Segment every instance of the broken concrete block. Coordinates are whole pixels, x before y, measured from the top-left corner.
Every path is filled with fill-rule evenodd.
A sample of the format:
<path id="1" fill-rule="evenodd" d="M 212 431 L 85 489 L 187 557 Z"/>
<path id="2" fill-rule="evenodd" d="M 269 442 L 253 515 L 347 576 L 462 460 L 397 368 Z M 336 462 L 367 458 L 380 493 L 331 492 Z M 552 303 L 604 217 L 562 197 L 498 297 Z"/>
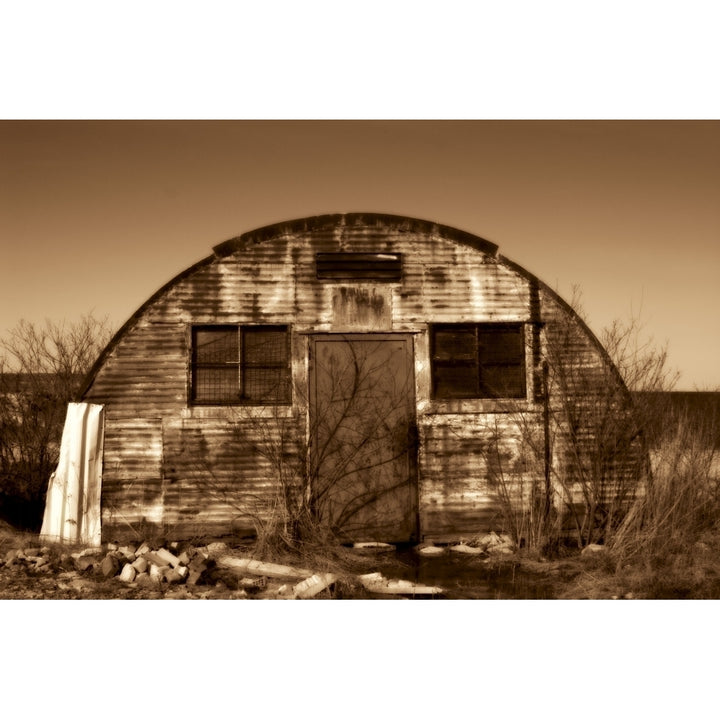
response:
<path id="1" fill-rule="evenodd" d="M 118 548 L 117 553 L 126 561 L 132 563 L 135 558 L 135 547 L 131 546 L 123 546 Z"/>
<path id="2" fill-rule="evenodd" d="M 189 571 L 188 567 L 181 565 L 180 565 L 173 569 L 179 574 L 181 578 L 186 578 L 189 572 Z"/>
<path id="3" fill-rule="evenodd" d="M 138 574 L 142 573 L 147 572 L 149 564 L 147 560 L 144 556 L 140 556 L 134 560 L 131 564 Z"/>
<path id="4" fill-rule="evenodd" d="M 187 566 L 190 562 L 190 556 L 189 556 L 187 551 L 183 551 L 178 557 L 178 560 L 181 565 L 183 565 Z"/>
<path id="5" fill-rule="evenodd" d="M 222 542 L 214 542 L 207 545 L 206 550 L 209 557 L 216 557 L 225 553 L 228 549 L 227 544 Z"/>
<path id="6" fill-rule="evenodd" d="M 358 576 L 358 578 L 364 587 L 371 592 L 381 594 L 415 596 L 413 597 L 426 596 L 435 596 L 443 594 L 443 589 L 436 586 L 430 586 L 420 585 L 407 580 L 387 580 L 381 573 L 377 572 Z"/>
<path id="7" fill-rule="evenodd" d="M 179 559 L 173 554 L 164 548 L 160 548 L 153 553 L 162 560 L 164 564 L 172 566 L 173 568 L 179 565 Z"/>
<path id="8" fill-rule="evenodd" d="M 108 551 L 114 551 L 118 549 L 118 544 L 114 542 L 109 542 L 106 547 Z"/>
<path id="9" fill-rule="evenodd" d="M 202 570 L 200 571 L 207 569 L 208 565 L 208 561 L 202 554 L 198 553 L 190 560 L 189 567 L 193 569 Z"/>
<path id="10" fill-rule="evenodd" d="M 195 569 L 190 569 L 187 578 L 186 584 L 194 586 L 194 585 L 198 584 L 201 578 L 203 571 Z"/>
<path id="11" fill-rule="evenodd" d="M 177 584 L 182 582 L 184 578 L 176 569 L 170 568 L 166 568 L 163 572 L 165 582 L 169 584 Z"/>
<path id="12" fill-rule="evenodd" d="M 119 560 L 111 554 L 107 554 L 100 564 L 100 570 L 105 578 L 113 577 L 119 572 L 120 568 Z"/>
<path id="13" fill-rule="evenodd" d="M 268 563 L 248 558 L 239 558 L 228 556 L 218 558 L 217 563 L 218 566 L 232 571 L 233 573 L 243 575 L 248 573 L 255 575 L 263 575 L 274 578 L 293 578 L 302 579 L 308 577 L 314 573 L 309 570 L 296 568 L 272 563 Z"/>
<path id="14" fill-rule="evenodd" d="M 150 551 L 145 553 L 143 557 L 151 564 L 161 568 L 169 566 L 169 562 L 165 559 L 160 556 L 157 551 Z"/>
<path id="15" fill-rule="evenodd" d="M 313 597 L 331 585 L 335 583 L 337 576 L 331 573 L 315 574 L 299 583 L 293 587 L 293 593 L 298 598 L 305 599 Z"/>
<path id="16" fill-rule="evenodd" d="M 124 582 L 132 582 L 135 580 L 137 573 L 136 569 L 130 563 L 126 563 L 123 567 L 121 572 L 119 576 L 120 580 Z"/>
<path id="17" fill-rule="evenodd" d="M 157 565 L 151 563 L 149 566 L 149 576 L 152 581 L 159 583 L 163 580 L 163 568 Z"/>
<path id="18" fill-rule="evenodd" d="M 146 543 L 145 542 L 141 544 L 141 545 L 135 552 L 136 557 L 138 557 L 150 551 L 150 546 Z"/>

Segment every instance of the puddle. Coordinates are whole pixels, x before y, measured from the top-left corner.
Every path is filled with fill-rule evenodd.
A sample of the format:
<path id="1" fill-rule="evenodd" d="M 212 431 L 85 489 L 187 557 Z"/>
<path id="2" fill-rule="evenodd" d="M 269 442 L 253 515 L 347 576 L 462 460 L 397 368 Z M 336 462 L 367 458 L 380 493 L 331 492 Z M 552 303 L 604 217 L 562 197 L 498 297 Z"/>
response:
<path id="1" fill-rule="evenodd" d="M 390 578 L 409 580 L 424 585 L 437 585 L 445 590 L 444 598 L 453 599 L 554 599 L 556 594 L 553 582 L 510 566 L 499 568 L 484 564 L 484 558 L 462 555 L 447 550 L 443 555 L 431 557 L 419 556 L 415 550 L 398 548 L 396 552 L 378 557 L 377 570 Z"/>

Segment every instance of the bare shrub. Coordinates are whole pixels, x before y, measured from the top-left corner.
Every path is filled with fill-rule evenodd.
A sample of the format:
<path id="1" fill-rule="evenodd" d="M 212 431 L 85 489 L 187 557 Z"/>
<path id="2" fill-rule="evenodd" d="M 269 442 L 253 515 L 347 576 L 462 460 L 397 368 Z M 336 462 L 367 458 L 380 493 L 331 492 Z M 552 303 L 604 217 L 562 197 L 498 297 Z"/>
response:
<path id="1" fill-rule="evenodd" d="M 656 564 L 676 554 L 691 551 L 707 532 L 720 530 L 720 473 L 718 469 L 717 428 L 712 424 L 704 426 L 683 413 L 674 417 L 668 412 L 666 419 L 668 428 L 660 446 L 652 450 L 653 468 L 652 480 L 639 495 L 621 524 L 610 539 L 609 546 L 619 565 L 640 557 L 647 563 Z"/>
<path id="2" fill-rule="evenodd" d="M 654 349 L 651 341 L 643 341 L 643 327 L 638 315 L 625 322 L 616 321 L 600 335 L 609 362 L 597 363 L 596 348 L 589 346 L 583 329 L 569 313 L 562 313 L 549 320 L 540 332 L 543 352 L 542 381 L 536 399 L 542 410 L 525 412 L 521 404 L 507 401 L 505 411 L 513 413 L 521 440 L 524 469 L 510 468 L 503 456 L 503 433 L 497 433 L 486 453 L 487 468 L 501 506 L 506 527 L 518 544 L 544 553 L 557 547 L 570 536 L 578 547 L 607 540 L 624 519 L 635 498 L 649 480 L 647 433 L 652 411 L 642 399 L 650 392 L 667 392 L 675 383 L 678 375 L 667 368 L 667 348 Z M 576 288 L 570 305 L 582 319 L 580 294 Z"/>
<path id="3" fill-rule="evenodd" d="M 374 342 L 364 340 L 357 346 L 336 337 L 326 363 L 315 357 L 316 382 L 323 382 L 323 391 L 308 394 L 307 378 L 302 371 L 295 376 L 292 405 L 237 405 L 226 408 L 228 446 L 224 449 L 213 443 L 184 463 L 184 481 L 202 488 L 205 495 L 253 524 L 257 536 L 256 551 L 265 557 L 279 557 L 288 552 L 318 559 L 334 553 L 337 545 L 353 539 L 355 533 L 374 523 L 387 526 L 404 512 L 413 513 L 410 494 L 414 489 L 410 474 L 396 478 L 393 473 L 394 464 L 415 451 L 416 435 L 405 411 L 412 395 L 412 377 L 391 377 L 386 368 L 387 358 Z M 242 458 L 246 469 L 234 475 L 227 472 L 233 458 Z M 217 462 L 222 452 L 225 462 Z M 383 377 L 382 392 L 378 386 Z"/>
<path id="4" fill-rule="evenodd" d="M 75 400 L 83 378 L 111 336 L 107 319 L 99 320 L 90 313 L 73 323 L 47 321 L 38 326 L 23 319 L 0 340 L 0 506 L 0 510 L 8 519 L 30 529 L 36 529 L 40 522 L 48 480 L 58 461 L 60 439 L 68 402 Z"/>

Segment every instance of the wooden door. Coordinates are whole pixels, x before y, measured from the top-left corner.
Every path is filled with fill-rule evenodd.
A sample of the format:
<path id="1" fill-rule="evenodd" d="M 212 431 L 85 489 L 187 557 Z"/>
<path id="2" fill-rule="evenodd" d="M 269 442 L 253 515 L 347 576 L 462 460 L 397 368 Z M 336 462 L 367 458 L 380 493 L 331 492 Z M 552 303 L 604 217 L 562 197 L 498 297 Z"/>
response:
<path id="1" fill-rule="evenodd" d="M 399 334 L 317 335 L 311 341 L 310 412 L 313 505 L 320 519 L 329 526 L 345 541 L 364 541 L 405 542 L 418 538 L 418 521 L 416 477 L 416 438 L 412 336 Z"/>

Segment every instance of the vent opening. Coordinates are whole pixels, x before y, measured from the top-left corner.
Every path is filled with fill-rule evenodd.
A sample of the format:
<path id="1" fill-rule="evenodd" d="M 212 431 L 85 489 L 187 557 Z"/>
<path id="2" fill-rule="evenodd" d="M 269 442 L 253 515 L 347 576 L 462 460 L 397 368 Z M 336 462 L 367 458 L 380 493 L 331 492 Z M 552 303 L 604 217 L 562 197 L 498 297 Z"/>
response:
<path id="1" fill-rule="evenodd" d="M 389 282 L 396 282 L 401 280 L 402 270 L 402 255 L 398 253 L 341 253 L 316 253 L 316 270 L 318 279 L 367 280 L 373 280 Z"/>

